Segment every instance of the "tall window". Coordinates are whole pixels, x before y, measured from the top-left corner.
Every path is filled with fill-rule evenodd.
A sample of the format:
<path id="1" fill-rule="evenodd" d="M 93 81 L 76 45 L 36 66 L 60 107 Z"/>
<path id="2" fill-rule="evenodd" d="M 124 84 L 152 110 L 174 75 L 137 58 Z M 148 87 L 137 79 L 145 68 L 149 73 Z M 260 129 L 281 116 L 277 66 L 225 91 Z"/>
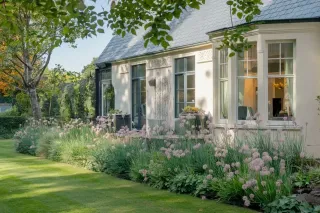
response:
<path id="1" fill-rule="evenodd" d="M 102 116 L 106 116 L 110 110 L 110 109 L 114 107 L 114 106 L 109 105 L 111 104 L 107 97 L 107 93 L 109 88 L 112 87 L 112 81 L 111 66 L 110 66 L 105 69 L 103 69 L 100 73 L 100 83 L 101 91 L 100 110 L 100 115 Z"/>
<path id="2" fill-rule="evenodd" d="M 190 57 L 180 58 L 175 60 L 175 115 L 177 118 L 182 111 L 184 107 L 189 106 L 195 106 L 195 58 L 196 57 L 192 56 Z"/>
<path id="3" fill-rule="evenodd" d="M 294 48 L 294 44 L 291 42 L 284 42 L 280 43 L 272 43 L 268 44 L 268 114 L 269 120 L 282 120 L 285 118 L 290 119 L 294 115 L 293 110 L 293 85 L 294 75 L 293 70 Z"/>
<path id="4" fill-rule="evenodd" d="M 136 65 L 132 66 L 132 114 L 133 128 L 139 129 L 143 127 L 146 123 L 146 65 L 144 64 L 138 64 L 140 65 Z"/>
<path id="5" fill-rule="evenodd" d="M 220 90 L 219 97 L 219 103 L 220 119 L 228 119 L 228 49 L 223 49 L 219 51 L 219 86 Z"/>
<path id="6" fill-rule="evenodd" d="M 250 49 L 238 54 L 238 71 L 237 75 L 238 81 L 238 120 L 247 120 L 252 118 L 257 111 L 258 99 L 257 90 L 258 86 L 257 81 L 257 44 L 253 43 Z"/>

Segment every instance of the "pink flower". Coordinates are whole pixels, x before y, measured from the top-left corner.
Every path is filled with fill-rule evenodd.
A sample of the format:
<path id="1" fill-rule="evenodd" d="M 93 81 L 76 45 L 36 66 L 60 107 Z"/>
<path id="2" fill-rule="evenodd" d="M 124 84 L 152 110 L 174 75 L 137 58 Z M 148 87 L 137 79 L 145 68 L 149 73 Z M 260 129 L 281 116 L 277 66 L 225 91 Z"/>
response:
<path id="1" fill-rule="evenodd" d="M 206 176 L 207 181 L 208 180 L 212 180 L 213 178 L 214 177 L 210 174 Z"/>
<path id="2" fill-rule="evenodd" d="M 300 153 L 300 158 L 303 158 L 301 159 L 305 158 L 305 153 L 303 152 Z"/>
<path id="3" fill-rule="evenodd" d="M 254 199 L 255 195 L 254 197 L 254 194 L 250 194 L 249 196 L 251 200 Z"/>

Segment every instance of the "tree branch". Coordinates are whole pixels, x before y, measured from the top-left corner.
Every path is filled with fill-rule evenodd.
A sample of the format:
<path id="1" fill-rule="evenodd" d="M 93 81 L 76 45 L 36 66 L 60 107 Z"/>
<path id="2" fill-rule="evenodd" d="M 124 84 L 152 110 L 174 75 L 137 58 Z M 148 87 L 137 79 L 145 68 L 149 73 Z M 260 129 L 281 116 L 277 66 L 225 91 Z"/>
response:
<path id="1" fill-rule="evenodd" d="M 48 57 L 47 57 L 45 65 L 40 69 L 40 72 L 37 78 L 36 77 L 35 85 L 38 85 L 44 72 L 48 65 L 50 61 L 52 53 L 52 51 L 51 49 L 48 53 Z"/>

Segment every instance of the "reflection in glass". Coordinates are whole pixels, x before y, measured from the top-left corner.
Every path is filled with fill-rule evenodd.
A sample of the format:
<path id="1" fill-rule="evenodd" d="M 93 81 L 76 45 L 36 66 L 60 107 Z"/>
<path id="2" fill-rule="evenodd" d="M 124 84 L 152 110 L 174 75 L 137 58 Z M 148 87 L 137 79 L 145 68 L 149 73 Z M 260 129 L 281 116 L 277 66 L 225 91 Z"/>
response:
<path id="1" fill-rule="evenodd" d="M 253 116 L 257 111 L 257 105 L 258 101 L 257 92 L 257 79 L 255 78 L 239 78 L 238 81 L 238 120 L 246 120 Z"/>
<path id="2" fill-rule="evenodd" d="M 221 81 L 220 84 L 220 118 L 223 119 L 227 119 L 228 117 L 228 100 L 227 96 L 228 86 L 228 81 Z"/>
<path id="3" fill-rule="evenodd" d="M 195 56 L 190 56 L 192 57 L 188 57 L 186 58 L 187 62 L 187 69 L 185 70 L 190 71 L 191 71 L 191 72 L 195 70 Z"/>
<path id="4" fill-rule="evenodd" d="M 281 58 L 293 58 L 293 43 L 281 43 Z"/>
<path id="5" fill-rule="evenodd" d="M 271 75 L 279 75 L 280 73 L 280 59 L 270 59 L 272 60 L 268 60 L 268 74 Z"/>
<path id="6" fill-rule="evenodd" d="M 195 88 L 195 75 L 187 75 L 187 88 Z"/>
<path id="7" fill-rule="evenodd" d="M 268 83 L 268 110 L 269 120 L 282 120 L 286 117 L 289 121 L 294 115 L 293 108 L 293 78 L 269 78 Z"/>
<path id="8" fill-rule="evenodd" d="M 190 102 L 193 103 L 195 102 L 195 90 L 193 89 L 189 89 L 187 92 L 187 102 L 190 103 Z"/>
<path id="9" fill-rule="evenodd" d="M 271 58 L 280 58 L 280 43 L 272 43 L 274 44 L 269 44 L 268 47 L 268 56 L 269 60 Z"/>

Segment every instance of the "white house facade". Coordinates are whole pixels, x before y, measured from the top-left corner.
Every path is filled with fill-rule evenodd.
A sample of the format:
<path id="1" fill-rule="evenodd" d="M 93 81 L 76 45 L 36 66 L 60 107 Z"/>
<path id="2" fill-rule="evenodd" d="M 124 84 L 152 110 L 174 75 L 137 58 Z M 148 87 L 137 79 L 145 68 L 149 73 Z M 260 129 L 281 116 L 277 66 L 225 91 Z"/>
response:
<path id="1" fill-rule="evenodd" d="M 151 127 L 164 121 L 175 130 L 179 115 L 185 106 L 196 106 L 212 116 L 217 129 L 250 126 L 253 120 L 247 120 L 256 113 L 260 114 L 259 127 L 276 130 L 284 128 L 305 135 L 305 144 L 307 151 L 315 156 L 320 157 L 320 118 L 316 98 L 320 92 L 320 0 L 274 0 L 267 3 L 263 6 L 261 15 L 255 18 L 256 24 L 255 30 L 248 32 L 246 36 L 251 44 L 251 48 L 230 58 L 227 49 L 219 50 L 223 32 L 227 28 L 231 27 L 228 9 L 224 1 L 209 1 L 198 11 L 189 11 L 171 25 L 174 40 L 169 50 L 163 50 L 159 47 L 153 47 L 143 48 L 143 30 L 136 38 L 129 34 L 124 38 L 114 37 L 101 55 L 97 62 L 97 97 L 99 101 L 97 107 L 99 115 L 106 115 L 108 111 L 103 91 L 109 84 L 113 84 L 115 95 L 115 108 L 131 115 L 134 126 L 140 128 L 143 124 Z M 236 23 L 241 24 L 240 19 Z"/>

